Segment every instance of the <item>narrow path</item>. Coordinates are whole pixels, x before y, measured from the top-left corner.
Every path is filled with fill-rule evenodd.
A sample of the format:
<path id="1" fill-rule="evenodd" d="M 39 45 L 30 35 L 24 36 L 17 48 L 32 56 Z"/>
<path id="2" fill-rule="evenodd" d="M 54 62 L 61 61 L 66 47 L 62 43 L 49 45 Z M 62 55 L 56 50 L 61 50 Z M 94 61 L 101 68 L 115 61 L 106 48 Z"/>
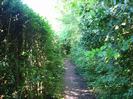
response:
<path id="1" fill-rule="evenodd" d="M 65 77 L 64 81 L 65 85 L 65 89 L 64 94 L 65 94 L 64 99 L 95 99 L 95 98 L 87 88 L 86 84 L 82 78 L 77 74 L 76 73 L 74 64 L 71 64 L 73 63 L 69 60 L 65 60 L 64 65 L 65 63 Z"/>

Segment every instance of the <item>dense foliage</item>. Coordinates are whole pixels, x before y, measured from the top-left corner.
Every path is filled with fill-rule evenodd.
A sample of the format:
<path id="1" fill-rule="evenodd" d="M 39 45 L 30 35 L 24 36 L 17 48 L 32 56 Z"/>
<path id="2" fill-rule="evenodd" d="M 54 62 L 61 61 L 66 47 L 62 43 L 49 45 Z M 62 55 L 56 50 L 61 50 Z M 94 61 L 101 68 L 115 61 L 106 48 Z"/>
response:
<path id="1" fill-rule="evenodd" d="M 53 97 L 58 97 L 62 87 L 61 86 L 62 76 L 61 78 L 62 72 L 62 60 L 59 47 L 58 42 L 54 37 L 53 31 L 52 31 L 50 26 L 47 21 L 35 13 L 25 5 L 24 6 L 20 0 L 0 0 L 0 98 L 4 97 L 6 99 L 50 99 Z"/>
<path id="2" fill-rule="evenodd" d="M 72 0 L 68 1 L 65 1 L 65 3 L 69 3 L 69 6 L 67 10 L 66 14 L 70 14 L 76 18 L 78 26 L 79 27 L 70 32 L 72 36 L 73 32 L 78 29 L 78 32 L 76 32 L 76 35 L 81 35 L 79 39 L 71 45 L 71 53 L 72 59 L 75 63 L 77 65 L 77 69 L 79 72 L 81 74 L 87 79 L 88 83 L 88 87 L 93 88 L 93 89 L 96 93 L 98 98 L 105 99 L 132 99 L 133 97 L 133 42 L 133 32 L 132 34 L 133 28 L 133 2 L 130 0 Z M 71 26 L 71 21 L 67 24 L 63 21 L 64 26 L 68 26 L 67 25 Z M 72 38 L 68 40 L 74 41 L 76 39 L 71 37 Z M 69 20 L 73 20 L 73 18 L 69 16 Z M 73 24 L 74 26 L 72 27 L 77 26 L 77 25 Z"/>

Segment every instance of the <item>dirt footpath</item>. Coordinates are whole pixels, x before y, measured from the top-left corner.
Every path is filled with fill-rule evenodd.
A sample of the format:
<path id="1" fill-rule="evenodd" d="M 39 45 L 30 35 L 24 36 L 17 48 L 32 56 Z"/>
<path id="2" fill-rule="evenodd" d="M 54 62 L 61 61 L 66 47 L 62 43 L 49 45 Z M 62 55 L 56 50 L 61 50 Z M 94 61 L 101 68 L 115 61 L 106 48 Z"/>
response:
<path id="1" fill-rule="evenodd" d="M 86 84 L 82 78 L 77 74 L 76 73 L 74 64 L 71 64 L 73 63 L 69 60 L 65 60 L 64 65 L 65 63 L 65 79 L 64 77 L 65 88 L 64 95 L 65 93 L 64 99 L 95 99 L 94 95 L 91 94 L 91 93 L 87 88 Z"/>

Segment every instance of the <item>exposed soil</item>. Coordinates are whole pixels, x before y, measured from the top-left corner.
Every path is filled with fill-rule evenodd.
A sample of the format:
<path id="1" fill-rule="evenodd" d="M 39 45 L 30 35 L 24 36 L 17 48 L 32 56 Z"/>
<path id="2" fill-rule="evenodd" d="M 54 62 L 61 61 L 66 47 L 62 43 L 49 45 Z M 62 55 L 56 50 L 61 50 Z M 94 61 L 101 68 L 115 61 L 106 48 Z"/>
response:
<path id="1" fill-rule="evenodd" d="M 65 85 L 64 98 L 65 99 L 97 99 L 93 96 L 95 95 L 92 95 L 91 91 L 88 90 L 90 89 L 88 89 L 86 84 L 82 77 L 76 73 L 75 69 L 75 65 L 73 64 L 72 63 L 70 60 L 66 59 L 64 63 L 65 65 L 65 76 L 64 81 Z"/>

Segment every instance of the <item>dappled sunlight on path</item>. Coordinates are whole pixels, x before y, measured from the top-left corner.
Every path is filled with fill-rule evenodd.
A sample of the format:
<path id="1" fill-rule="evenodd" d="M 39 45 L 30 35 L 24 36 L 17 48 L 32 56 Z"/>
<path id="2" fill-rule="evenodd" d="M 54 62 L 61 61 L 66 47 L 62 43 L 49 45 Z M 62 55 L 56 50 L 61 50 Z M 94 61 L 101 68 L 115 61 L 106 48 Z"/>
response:
<path id="1" fill-rule="evenodd" d="M 84 80 L 77 74 L 76 74 L 75 70 L 75 66 L 69 61 L 71 60 L 65 60 L 65 80 L 64 78 L 65 85 L 65 89 L 64 94 L 65 94 L 64 98 L 67 99 L 95 99 L 94 95 L 92 95 L 91 91 L 87 89 L 87 87 Z"/>

